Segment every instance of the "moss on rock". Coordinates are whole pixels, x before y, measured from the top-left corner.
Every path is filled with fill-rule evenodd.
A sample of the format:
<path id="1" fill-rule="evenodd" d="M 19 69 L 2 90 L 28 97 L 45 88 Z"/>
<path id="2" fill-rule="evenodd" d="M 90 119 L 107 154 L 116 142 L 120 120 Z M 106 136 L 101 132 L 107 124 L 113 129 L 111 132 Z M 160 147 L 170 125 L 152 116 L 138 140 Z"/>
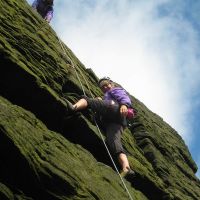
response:
<path id="1" fill-rule="evenodd" d="M 0 0 L 0 92 L 0 182 L 0 197 L 7 199 L 100 199 L 128 199 L 120 182 L 119 178 L 113 170 L 112 165 L 103 145 L 101 138 L 95 126 L 92 114 L 88 111 L 72 116 L 68 116 L 68 108 L 63 98 L 64 97 L 74 102 L 83 94 L 83 87 L 87 96 L 98 96 L 103 94 L 97 86 L 98 78 L 91 69 L 87 69 L 67 46 L 63 44 L 65 51 L 61 48 L 58 37 L 52 29 L 24 0 L 18 1 L 14 0 L 4 1 Z M 178 133 L 157 115 L 149 110 L 142 102 L 132 96 L 134 105 L 138 112 L 135 118 L 130 122 L 130 126 L 124 133 L 122 139 L 124 147 L 127 151 L 131 166 L 136 172 L 136 179 L 126 182 L 134 199 L 143 200 L 147 199 L 152 200 L 172 199 L 181 200 L 200 200 L 200 181 L 195 175 L 197 168 L 186 145 Z M 79 79 L 83 82 L 81 86 Z"/>

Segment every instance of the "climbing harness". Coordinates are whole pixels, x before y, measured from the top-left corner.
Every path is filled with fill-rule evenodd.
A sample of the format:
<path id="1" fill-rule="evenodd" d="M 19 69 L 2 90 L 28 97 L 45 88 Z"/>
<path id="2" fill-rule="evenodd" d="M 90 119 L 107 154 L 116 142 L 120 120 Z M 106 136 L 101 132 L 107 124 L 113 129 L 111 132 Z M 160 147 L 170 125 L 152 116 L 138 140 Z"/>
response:
<path id="1" fill-rule="evenodd" d="M 103 134 L 102 134 L 100 129 L 96 121 L 95 117 L 94 116 L 94 121 L 101 138 L 108 154 L 116 171 L 119 176 L 122 183 L 128 195 L 130 200 L 134 200 L 133 199 L 124 181 L 122 176 L 121 175 L 110 152 L 107 145 L 106 144 L 103 137 Z M 57 34 L 57 36 L 60 44 L 60 45 L 63 51 L 64 55 L 68 56 L 72 65 L 72 66 L 75 71 L 77 78 L 79 81 L 84 95 L 86 96 L 86 95 L 83 85 L 76 68 L 73 61 L 72 60 L 71 56 L 69 55 L 67 55 L 66 51 L 67 51 L 63 44 L 62 43 L 60 39 Z M 93 94 L 92 93 L 88 83 L 83 74 L 80 69 L 79 71 L 81 74 L 87 86 L 89 91 L 92 98 L 94 98 Z"/>

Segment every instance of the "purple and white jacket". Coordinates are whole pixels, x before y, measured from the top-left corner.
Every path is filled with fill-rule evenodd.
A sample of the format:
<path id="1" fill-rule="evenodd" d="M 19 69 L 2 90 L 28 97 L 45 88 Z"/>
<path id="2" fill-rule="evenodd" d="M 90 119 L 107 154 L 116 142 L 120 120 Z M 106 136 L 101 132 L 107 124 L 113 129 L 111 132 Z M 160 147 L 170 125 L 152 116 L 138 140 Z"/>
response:
<path id="1" fill-rule="evenodd" d="M 124 88 L 118 87 L 114 87 L 112 88 L 104 94 L 104 100 L 113 101 L 119 104 L 127 105 L 128 107 L 132 107 L 132 104 L 130 98 L 127 93 L 126 90 L 122 89 Z"/>
<path id="2" fill-rule="evenodd" d="M 53 17 L 53 5 L 54 4 L 50 5 L 46 3 L 45 4 L 45 0 L 34 0 L 33 4 L 32 5 L 33 8 L 37 10 L 37 11 L 43 18 L 49 22 L 50 22 Z"/>

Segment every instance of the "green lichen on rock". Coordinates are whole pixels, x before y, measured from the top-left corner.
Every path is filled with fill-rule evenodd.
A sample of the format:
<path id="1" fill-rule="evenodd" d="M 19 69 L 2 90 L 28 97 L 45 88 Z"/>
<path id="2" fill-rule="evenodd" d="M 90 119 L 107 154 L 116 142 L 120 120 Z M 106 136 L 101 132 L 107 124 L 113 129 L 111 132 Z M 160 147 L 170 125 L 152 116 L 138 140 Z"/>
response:
<path id="1" fill-rule="evenodd" d="M 92 114 L 88 111 L 72 116 L 68 116 L 68 107 L 63 97 L 73 102 L 83 94 L 82 88 L 89 97 L 103 95 L 97 85 L 98 78 L 91 69 L 87 69 L 64 43 L 62 48 L 58 37 L 49 25 L 24 1 L 11 0 L 7 1 L 0 0 L 0 92 L 0 199 L 31 199 L 35 200 L 52 199 L 99 199 L 103 200 L 112 199 L 129 199 L 113 167 L 102 141 L 100 134 L 95 126 Z M 131 167 L 135 170 L 136 176 L 133 180 L 125 181 L 134 199 L 143 200 L 147 199 L 152 200 L 200 200 L 200 181 L 195 175 L 197 167 L 191 156 L 189 151 L 183 140 L 173 128 L 157 115 L 149 110 L 142 102 L 132 96 L 134 106 L 138 111 L 136 116 L 130 123 L 129 129 L 125 130 L 122 141 L 129 158 Z"/>
<path id="2" fill-rule="evenodd" d="M 11 190 L 5 185 L 1 183 L 0 184 L 0 199 L 14 200 L 14 196 Z"/>
<path id="3" fill-rule="evenodd" d="M 127 199 L 126 193 L 120 183 L 120 180 L 116 173 L 109 167 L 103 164 L 97 162 L 93 156 L 79 145 L 71 143 L 58 133 L 48 130 L 44 124 L 31 113 L 18 106 L 13 105 L 3 98 L 0 98 L 0 139 L 5 142 L 1 144 L 1 151 L 0 156 L 3 167 L 8 169 L 2 177 L 6 184 L 16 183 L 13 187 L 20 185 L 24 187 L 19 189 L 24 189 L 24 193 L 31 196 L 35 199 L 118 199 Z M 131 188 L 130 183 L 126 182 L 128 188 L 132 195 L 137 199 L 146 198 L 141 193 Z M 12 200 L 13 193 L 5 186 L 1 188 L 2 192 Z M 11 152 L 6 152 L 8 148 Z M 18 174 L 15 174 L 15 170 L 17 170 Z"/>

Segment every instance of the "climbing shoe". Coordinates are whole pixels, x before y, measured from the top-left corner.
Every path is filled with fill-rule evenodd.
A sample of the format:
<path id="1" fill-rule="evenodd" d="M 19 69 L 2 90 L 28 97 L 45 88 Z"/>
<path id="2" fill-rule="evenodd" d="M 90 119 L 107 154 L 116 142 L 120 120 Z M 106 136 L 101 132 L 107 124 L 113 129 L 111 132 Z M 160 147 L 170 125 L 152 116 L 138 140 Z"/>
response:
<path id="1" fill-rule="evenodd" d="M 73 113 L 76 112 L 76 108 L 71 104 L 73 103 L 68 102 L 68 104 L 67 104 L 69 112 Z"/>
<path id="2" fill-rule="evenodd" d="M 74 105 L 66 99 L 64 98 L 61 99 L 64 100 L 67 105 L 67 114 L 71 114 L 70 115 L 75 113 L 76 111 L 76 107 L 72 106 Z"/>
<path id="3" fill-rule="evenodd" d="M 120 174 L 121 176 L 125 178 L 130 177 L 134 177 L 135 176 L 135 172 L 133 170 L 129 169 L 128 171 L 122 171 Z"/>

